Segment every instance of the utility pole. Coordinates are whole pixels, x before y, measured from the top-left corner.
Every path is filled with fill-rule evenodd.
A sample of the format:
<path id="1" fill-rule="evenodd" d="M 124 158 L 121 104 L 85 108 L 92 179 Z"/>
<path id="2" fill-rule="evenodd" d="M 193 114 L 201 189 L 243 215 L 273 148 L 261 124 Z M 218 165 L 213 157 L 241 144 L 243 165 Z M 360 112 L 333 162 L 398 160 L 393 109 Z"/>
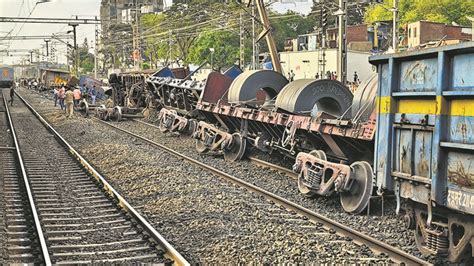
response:
<path id="1" fill-rule="evenodd" d="M 257 69 L 256 50 L 256 44 L 255 25 L 255 4 L 252 4 L 252 68 L 250 69 L 254 70 Z"/>
<path id="2" fill-rule="evenodd" d="M 322 80 L 325 74 L 326 58 L 325 50 L 326 52 L 326 33 L 328 22 L 328 13 L 325 5 L 325 1 L 323 0 L 319 3 L 321 4 L 320 17 L 320 43 L 318 69 L 320 76 Z"/>
<path id="3" fill-rule="evenodd" d="M 134 49 L 134 65 L 135 69 L 139 70 L 140 68 L 141 61 L 140 44 L 140 39 L 139 24 L 138 5 L 138 0 L 135 0 L 135 25 L 133 33 L 133 37 L 134 41 L 133 40 Z M 135 57 L 139 56 L 136 59 Z"/>
<path id="4" fill-rule="evenodd" d="M 168 65 L 171 65 L 172 55 L 172 30 L 169 30 L 168 41 Z"/>
<path id="5" fill-rule="evenodd" d="M 94 78 L 97 79 L 97 75 L 98 61 L 97 59 L 98 55 L 98 50 L 99 32 L 98 25 L 96 25 L 95 28 L 95 37 L 94 54 Z"/>
<path id="6" fill-rule="evenodd" d="M 334 14 L 338 16 L 338 59 L 337 72 L 338 80 L 345 85 L 346 84 L 347 66 L 346 42 L 346 8 L 347 0 L 339 0 L 339 10 Z"/>
<path id="7" fill-rule="evenodd" d="M 393 41 L 392 46 L 395 54 L 398 50 L 398 0 L 393 0 L 393 35 Z"/>
<path id="8" fill-rule="evenodd" d="M 243 11 L 241 11 L 240 14 L 240 22 L 239 20 L 240 26 L 240 62 L 240 67 L 243 69 L 245 66 L 245 61 L 244 63 L 245 57 L 245 47 L 244 30 L 243 15 Z"/>
<path id="9" fill-rule="evenodd" d="M 44 40 L 44 41 L 46 44 L 46 56 L 49 57 L 49 46 L 48 45 L 51 40 Z"/>
<path id="10" fill-rule="evenodd" d="M 74 40 L 74 61 L 74 72 L 77 76 L 79 74 L 78 71 L 79 73 L 78 51 L 77 40 L 77 36 L 76 27 L 80 24 L 76 23 L 69 23 L 68 25 L 72 27 L 73 27 L 72 34 L 73 32 Z M 72 31 L 68 31 L 69 34 Z"/>

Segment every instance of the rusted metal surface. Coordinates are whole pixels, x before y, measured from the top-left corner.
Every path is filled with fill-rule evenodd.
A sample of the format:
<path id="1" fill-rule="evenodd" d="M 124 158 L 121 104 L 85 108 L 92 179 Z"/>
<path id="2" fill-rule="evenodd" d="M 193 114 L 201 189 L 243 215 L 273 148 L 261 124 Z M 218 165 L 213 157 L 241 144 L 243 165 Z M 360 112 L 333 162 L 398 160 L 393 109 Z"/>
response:
<path id="1" fill-rule="evenodd" d="M 227 104 L 227 95 L 229 88 L 233 81 L 234 80 L 230 77 L 217 72 L 213 72 L 208 75 L 205 85 L 204 89 L 201 94 L 200 101 L 211 103 L 220 103 Z"/>
<path id="2" fill-rule="evenodd" d="M 344 120 L 336 120 L 335 117 L 320 112 L 315 115 L 315 117 L 311 117 L 300 115 L 292 115 L 274 111 L 252 109 L 254 108 L 237 107 L 221 104 L 210 104 L 205 102 L 201 102 L 196 105 L 198 110 L 209 112 L 224 116 L 228 116 L 242 119 L 266 123 L 274 125 L 285 126 L 290 123 L 297 125 L 297 129 L 316 133 L 327 134 L 369 141 L 373 140 L 375 132 L 375 113 L 373 113 L 368 121 L 356 124 L 352 124 L 350 121 Z"/>

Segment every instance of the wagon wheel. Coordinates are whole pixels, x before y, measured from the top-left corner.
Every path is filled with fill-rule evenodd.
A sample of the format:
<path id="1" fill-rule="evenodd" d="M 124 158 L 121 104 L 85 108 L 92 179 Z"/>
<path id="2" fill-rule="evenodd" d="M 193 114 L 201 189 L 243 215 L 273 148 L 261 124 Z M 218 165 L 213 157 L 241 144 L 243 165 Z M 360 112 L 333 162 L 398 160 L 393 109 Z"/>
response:
<path id="1" fill-rule="evenodd" d="M 315 190 L 309 187 L 305 184 L 305 178 L 306 172 L 303 170 L 299 173 L 298 178 L 298 188 L 301 194 L 302 194 L 307 197 L 313 197 L 317 194 Z M 326 156 L 324 152 L 320 150 L 314 150 L 309 153 L 318 159 L 322 159 L 327 160 Z"/>
<path id="2" fill-rule="evenodd" d="M 82 113 L 83 113 L 84 117 L 88 117 L 89 115 L 90 110 L 89 107 L 89 103 L 88 105 L 87 101 L 83 100 L 80 103 L 80 104 L 79 108 Z"/>
<path id="3" fill-rule="evenodd" d="M 100 106 L 95 108 L 95 116 L 100 119 L 103 120 L 107 120 L 108 118 L 107 114 L 106 113 L 106 109 L 105 105 L 100 105 Z"/>
<path id="4" fill-rule="evenodd" d="M 196 139 L 195 146 L 196 149 L 198 153 L 204 153 L 208 151 L 209 150 L 207 146 L 205 146 L 205 145 L 200 139 Z"/>
<path id="5" fill-rule="evenodd" d="M 236 161 L 240 160 L 244 156 L 246 149 L 246 139 L 239 133 L 233 133 L 231 142 L 230 147 L 226 147 L 223 151 L 224 155 L 224 159 L 227 161 Z"/>
<path id="6" fill-rule="evenodd" d="M 114 106 L 112 117 L 114 118 L 115 122 L 120 122 L 122 119 L 122 108 L 120 106 L 116 106 L 115 108 Z"/>
<path id="7" fill-rule="evenodd" d="M 197 130 L 197 126 L 198 124 L 195 119 L 190 119 L 187 124 L 185 128 L 182 133 L 187 135 L 191 135 Z"/>
<path id="8" fill-rule="evenodd" d="M 158 127 L 160 131 L 160 132 L 165 133 L 168 131 L 168 127 L 167 129 L 164 119 L 165 121 L 166 117 L 164 114 L 160 120 L 159 119 L 159 123 Z"/>
<path id="9" fill-rule="evenodd" d="M 372 169 L 369 163 L 363 161 L 359 161 L 354 163 L 350 166 L 352 170 L 351 177 L 352 178 L 351 185 L 349 191 L 344 192 L 340 193 L 340 201 L 343 208 L 346 212 L 357 214 L 361 213 L 367 206 L 373 191 L 373 182 Z"/>
<path id="10" fill-rule="evenodd" d="M 324 151 L 320 150 L 314 150 L 309 153 L 309 154 L 314 156 L 318 158 L 319 159 L 325 160 L 326 162 L 327 158 L 327 157 Z"/>

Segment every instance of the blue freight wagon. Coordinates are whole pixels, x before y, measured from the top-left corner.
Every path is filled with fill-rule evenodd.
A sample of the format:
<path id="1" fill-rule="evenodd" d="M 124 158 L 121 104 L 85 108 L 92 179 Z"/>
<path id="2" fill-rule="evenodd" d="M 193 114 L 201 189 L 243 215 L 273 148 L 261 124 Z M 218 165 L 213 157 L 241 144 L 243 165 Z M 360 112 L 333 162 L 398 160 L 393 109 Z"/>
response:
<path id="1" fill-rule="evenodd" d="M 0 88 L 9 88 L 13 85 L 14 79 L 14 69 L 11 67 L 5 66 L 7 67 L 4 66 L 0 67 Z"/>
<path id="2" fill-rule="evenodd" d="M 405 205 L 407 226 L 415 230 L 415 237 L 418 247 L 422 252 L 438 255 L 446 255 L 453 263 L 472 259 L 474 246 L 474 59 L 474 42 L 464 44 L 385 55 L 372 56 L 369 61 L 378 68 L 377 115 L 377 128 L 375 140 L 374 169 L 377 186 L 381 194 L 384 190 L 394 191 L 397 201 L 397 211 Z"/>

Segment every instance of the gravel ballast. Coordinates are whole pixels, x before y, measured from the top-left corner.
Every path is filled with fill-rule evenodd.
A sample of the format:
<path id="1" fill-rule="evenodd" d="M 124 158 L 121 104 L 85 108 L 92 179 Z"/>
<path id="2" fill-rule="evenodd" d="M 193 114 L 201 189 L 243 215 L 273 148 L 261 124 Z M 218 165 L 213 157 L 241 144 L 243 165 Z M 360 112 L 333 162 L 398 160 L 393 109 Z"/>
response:
<path id="1" fill-rule="evenodd" d="M 65 120 L 63 114 L 56 110 L 51 110 L 51 101 L 32 94 L 28 99 L 44 113 L 53 125 L 71 141 L 89 159 L 109 178 L 114 185 L 118 185 L 120 192 L 129 197 L 134 205 L 142 207 L 141 209 L 158 227 L 175 224 L 176 216 L 181 216 L 182 212 L 174 212 L 173 207 L 177 205 L 191 202 L 196 207 L 205 207 L 221 215 L 237 202 L 227 203 L 229 199 L 239 198 L 239 202 L 252 202 L 253 197 L 244 201 L 242 195 L 249 193 L 235 187 L 231 190 L 223 188 L 215 189 L 217 191 L 225 190 L 225 193 L 210 197 L 209 191 L 213 191 L 209 184 L 217 184 L 221 187 L 232 185 L 186 164 L 169 158 L 170 156 L 138 140 L 116 133 L 110 128 L 88 119 L 77 116 L 72 120 Z M 116 125 L 160 143 L 179 152 L 243 179 L 328 217 L 336 220 L 417 256 L 427 259 L 419 254 L 410 231 L 405 230 L 401 216 L 396 216 L 393 210 L 394 202 L 390 200 L 386 201 L 385 216 L 375 216 L 351 215 L 343 212 L 337 197 L 308 199 L 299 194 L 295 180 L 272 170 L 258 168 L 249 161 L 227 162 L 218 153 L 198 154 L 194 148 L 194 141 L 188 137 L 168 133 L 164 134 L 155 128 L 132 121 L 124 121 Z M 268 258 L 269 262 L 276 258 L 289 258 L 282 249 L 275 258 L 274 253 L 255 254 L 243 260 L 241 256 L 245 249 L 239 247 L 231 249 L 238 253 L 238 261 L 248 262 L 250 258 Z M 224 262 L 211 259 L 186 247 L 184 254 L 188 255 L 196 262 Z M 222 197 L 226 199 L 226 209 L 214 209 L 203 199 Z M 212 228 L 209 232 L 221 238 L 238 235 L 225 225 L 225 230 Z M 309 253 L 287 261 L 279 259 L 275 262 L 302 262 L 307 258 L 314 262 L 315 258 Z M 238 216 L 255 218 L 256 214 L 242 210 L 235 210 L 240 212 L 229 216 L 231 220 Z M 272 247 L 265 246 L 259 249 L 254 242 L 245 242 L 244 247 L 249 246 L 254 253 L 260 250 L 272 250 Z M 202 220 L 219 224 L 227 217 L 213 215 Z M 182 235 L 172 235 L 172 242 L 181 247 L 181 237 L 185 237 L 188 229 L 183 229 Z M 314 248 L 306 244 L 297 249 L 304 252 Z M 227 247 L 234 245 L 235 239 L 218 246 Z M 206 233 L 201 224 L 195 232 Z M 282 232 L 292 232 L 292 226 L 287 226 Z M 252 154 L 264 159 L 269 159 L 268 155 Z M 301 242 L 306 234 L 293 238 Z M 284 250 L 294 250 L 292 242 Z M 268 205 L 261 205 L 265 207 L 259 213 L 265 214 Z M 291 160 L 284 160 L 283 164 L 287 166 L 291 164 Z M 200 248 L 201 253 L 209 253 L 206 249 Z M 188 212 L 196 215 L 200 212 L 188 210 Z M 318 258 L 318 262 L 331 261 Z M 272 241 L 264 240 L 262 244 L 267 244 Z M 166 177 L 173 173 L 171 180 Z M 308 238 L 309 243 L 316 240 Z M 262 232 L 273 231 L 262 229 Z M 263 263 L 267 260 L 257 260 Z M 194 224 L 188 223 L 186 227 Z M 203 189 L 200 184 L 205 184 Z M 187 173 L 188 169 L 192 174 Z"/>

